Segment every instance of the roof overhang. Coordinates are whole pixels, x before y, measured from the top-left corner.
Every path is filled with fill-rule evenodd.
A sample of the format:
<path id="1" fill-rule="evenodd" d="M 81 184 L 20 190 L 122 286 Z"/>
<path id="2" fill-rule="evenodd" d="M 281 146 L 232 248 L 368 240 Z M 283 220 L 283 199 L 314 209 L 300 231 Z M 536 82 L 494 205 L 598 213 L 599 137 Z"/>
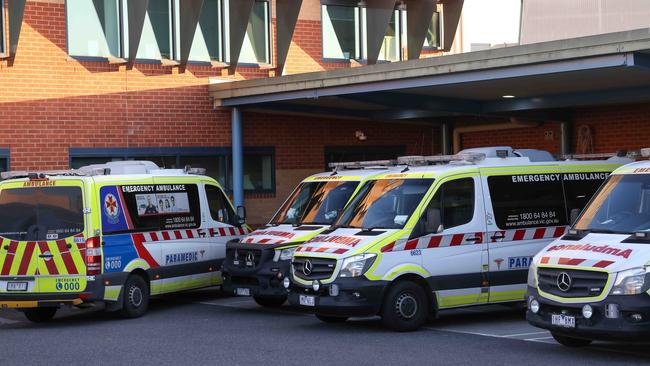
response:
<path id="1" fill-rule="evenodd" d="M 405 120 L 460 115 L 511 115 L 533 110 L 547 110 L 591 105 L 633 103 L 650 101 L 650 28 L 631 31 L 445 56 L 416 60 L 270 78 L 211 84 L 210 93 L 216 107 L 240 107 L 257 111 L 378 120 Z M 503 95 L 513 95 L 517 98 L 503 99 Z"/>

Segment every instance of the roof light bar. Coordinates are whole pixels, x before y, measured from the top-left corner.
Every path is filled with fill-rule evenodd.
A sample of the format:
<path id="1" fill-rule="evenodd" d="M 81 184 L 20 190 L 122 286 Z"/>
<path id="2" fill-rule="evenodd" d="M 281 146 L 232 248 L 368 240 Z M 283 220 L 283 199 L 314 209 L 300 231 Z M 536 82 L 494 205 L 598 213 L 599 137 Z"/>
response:
<path id="1" fill-rule="evenodd" d="M 486 155 L 482 153 L 459 153 L 461 154 L 449 155 L 425 156 L 406 156 L 398 158 L 398 164 L 417 165 L 423 165 L 447 163 L 455 162 L 459 162 L 474 163 L 485 159 Z"/>
<path id="2" fill-rule="evenodd" d="M 372 167 L 393 166 L 397 164 L 397 160 L 377 160 L 373 161 L 366 161 L 344 162 L 333 162 L 328 164 L 329 168 L 340 169 L 359 169 Z"/>
<path id="3" fill-rule="evenodd" d="M 633 151 L 629 152 L 625 150 L 621 150 L 613 153 L 597 153 L 575 154 L 566 154 L 562 156 L 563 159 L 568 160 L 582 160 L 605 159 L 615 157 L 635 159 L 638 156 L 650 157 L 650 149 L 641 149 L 641 152 Z M 649 150 L 645 153 L 649 155 L 644 156 L 644 150 Z"/>

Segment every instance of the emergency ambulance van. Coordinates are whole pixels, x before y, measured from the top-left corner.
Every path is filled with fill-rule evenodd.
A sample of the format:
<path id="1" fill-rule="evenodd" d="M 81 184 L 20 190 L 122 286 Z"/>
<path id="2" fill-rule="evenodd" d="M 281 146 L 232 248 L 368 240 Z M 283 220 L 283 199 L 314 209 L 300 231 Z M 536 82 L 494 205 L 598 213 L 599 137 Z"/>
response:
<path id="1" fill-rule="evenodd" d="M 110 312 L 120 310 L 124 317 L 138 317 L 147 310 L 149 296 L 221 284 L 222 278 L 219 269 L 225 256 L 225 242 L 243 235 L 249 231 L 243 223 L 244 210 L 240 207 L 238 216 L 218 183 L 211 178 L 199 175 L 203 169 L 165 170 L 148 161 L 128 161 L 89 166 L 77 170 L 43 173 L 11 172 L 3 173 L 3 178 L 11 178 L 0 183 L 0 308 L 15 308 L 23 311 L 29 320 L 39 322 L 50 320 L 61 306 L 68 305 L 83 307 L 102 301 Z"/>
<path id="2" fill-rule="evenodd" d="M 287 298 L 287 292 L 281 283 L 289 272 L 290 261 L 296 247 L 308 240 L 332 224 L 357 190 L 359 185 L 375 175 L 387 172 L 385 165 L 390 161 L 375 161 L 362 164 L 354 164 L 354 169 L 338 164 L 333 172 L 320 173 L 304 179 L 290 195 L 266 227 L 252 232 L 239 240 L 233 240 L 227 244 L 227 255 L 223 265 L 224 291 L 240 296 L 251 296 L 259 305 L 272 307 L 284 304 Z"/>
<path id="3" fill-rule="evenodd" d="M 554 338 L 563 345 L 576 347 L 589 345 L 593 340 L 623 340 L 646 341 L 650 335 L 650 161 L 640 161 L 615 170 L 566 235 L 552 243 L 535 256 L 528 278 L 528 304 L 527 319 L 533 325 L 550 330 Z M 648 157 L 650 151 L 644 149 L 643 156 Z"/>
<path id="4" fill-rule="evenodd" d="M 428 317 L 443 309 L 492 303 L 524 302 L 528 267 L 534 255 L 554 239 L 563 235 L 569 223 L 569 212 L 582 207 L 611 172 L 622 164 L 620 159 L 592 161 L 556 161 L 550 153 L 537 150 L 514 150 L 508 147 L 466 150 L 455 156 L 407 157 L 399 159 L 402 169 L 372 178 L 363 185 L 333 226 L 297 248 L 292 261 L 292 277 L 282 283 L 290 289 L 289 300 L 291 304 L 313 311 L 324 322 L 345 321 L 348 317 L 380 315 L 386 327 L 399 331 L 411 331 L 423 325 Z"/>

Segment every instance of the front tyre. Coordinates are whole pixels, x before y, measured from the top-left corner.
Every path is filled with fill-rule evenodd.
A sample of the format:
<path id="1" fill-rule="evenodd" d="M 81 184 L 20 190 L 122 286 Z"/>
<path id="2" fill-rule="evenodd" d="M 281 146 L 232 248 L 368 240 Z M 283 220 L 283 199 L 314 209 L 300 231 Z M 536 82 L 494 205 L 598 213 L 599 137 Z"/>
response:
<path id="1" fill-rule="evenodd" d="M 407 332 L 416 330 L 425 324 L 430 312 L 428 305 L 426 293 L 422 287 L 415 283 L 410 281 L 401 281 L 396 283 L 391 287 L 384 300 L 381 312 L 381 316 L 384 326 L 392 330 L 400 332 Z"/>
<path id="2" fill-rule="evenodd" d="M 287 300 L 287 296 L 269 297 L 271 296 L 254 296 L 253 298 L 256 303 L 261 306 L 273 308 L 282 306 Z"/>
<path id="3" fill-rule="evenodd" d="M 147 311 L 150 296 L 149 287 L 146 281 L 140 275 L 130 275 L 127 280 L 124 287 L 123 302 L 123 307 L 121 311 L 122 318 L 136 318 L 141 316 Z"/>
<path id="4" fill-rule="evenodd" d="M 46 307 L 42 308 L 38 308 L 28 309 L 24 311 L 26 318 L 30 321 L 34 323 L 43 323 L 52 320 L 56 313 L 59 308 L 53 307 Z"/>
<path id="5" fill-rule="evenodd" d="M 559 343 L 564 346 L 575 348 L 580 347 L 585 347 L 591 344 L 592 340 L 590 339 L 576 338 L 563 335 L 553 332 L 551 332 L 552 337 Z"/>

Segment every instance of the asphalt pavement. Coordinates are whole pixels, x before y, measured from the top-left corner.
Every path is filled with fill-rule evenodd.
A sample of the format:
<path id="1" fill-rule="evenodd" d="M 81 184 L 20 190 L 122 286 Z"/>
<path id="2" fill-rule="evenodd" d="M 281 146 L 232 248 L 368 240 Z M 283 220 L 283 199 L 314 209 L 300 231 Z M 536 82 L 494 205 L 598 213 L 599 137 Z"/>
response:
<path id="1" fill-rule="evenodd" d="M 324 324 L 309 314 L 298 312 L 286 306 L 278 309 L 267 309 L 257 306 L 251 299 L 222 297 L 214 288 L 170 296 L 153 300 L 149 311 L 143 318 L 126 320 L 99 310 L 63 310 L 48 324 L 33 324 L 26 321 L 20 312 L 0 310 L 0 365 L 257 365 L 374 365 L 572 365 L 650 365 L 650 344 L 624 344 L 596 342 L 590 347 L 579 349 L 566 348 L 556 343 L 547 332 L 528 325 L 523 319 L 523 310 L 504 306 L 487 306 L 442 312 L 439 318 L 419 331 L 410 333 L 394 333 L 383 328 L 377 318 L 353 319 L 343 324 Z"/>

